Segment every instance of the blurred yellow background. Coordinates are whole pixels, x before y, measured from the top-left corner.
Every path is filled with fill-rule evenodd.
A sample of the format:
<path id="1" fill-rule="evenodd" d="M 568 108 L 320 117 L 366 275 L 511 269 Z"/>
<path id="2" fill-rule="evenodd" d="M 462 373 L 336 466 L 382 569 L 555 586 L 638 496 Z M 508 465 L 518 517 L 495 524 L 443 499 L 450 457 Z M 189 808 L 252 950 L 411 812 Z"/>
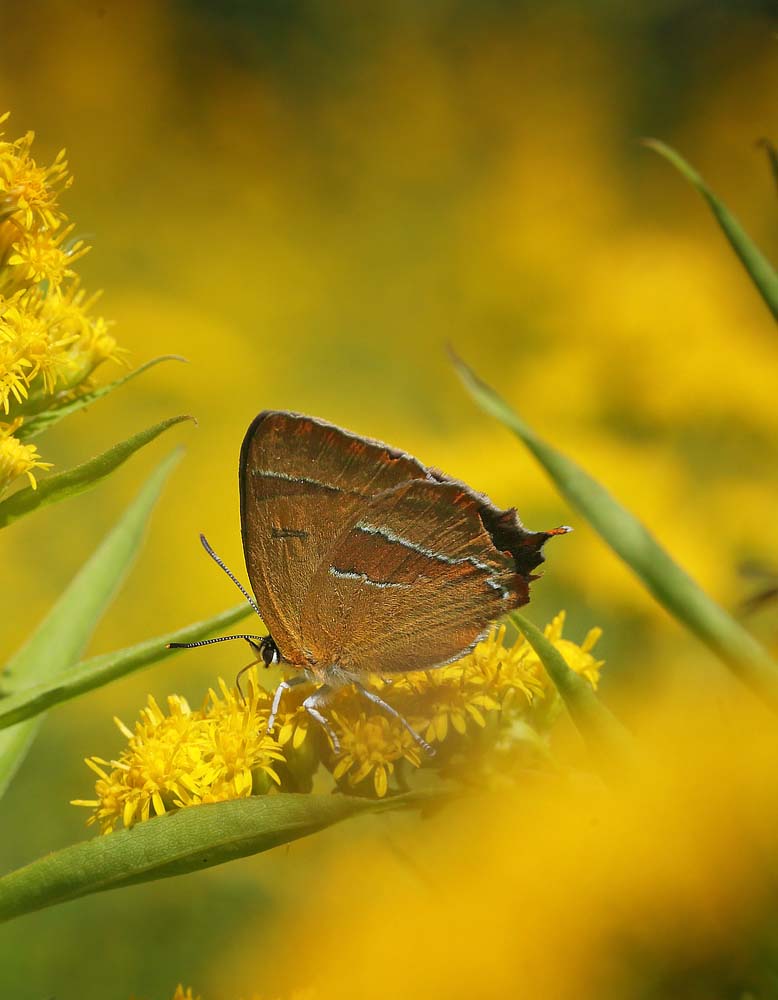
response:
<path id="1" fill-rule="evenodd" d="M 93 652 L 118 648 L 235 605 L 239 595 L 199 549 L 199 530 L 242 578 L 236 464 L 244 430 L 259 409 L 274 407 L 309 412 L 405 449 L 518 510 L 533 530 L 571 522 L 576 532 L 548 546 L 545 579 L 535 584 L 530 614 L 540 625 L 565 606 L 572 637 L 601 623 L 605 697 L 648 694 L 667 668 L 704 672 L 718 669 L 653 603 L 593 533 L 570 512 L 515 440 L 475 409 L 455 378 L 444 352 L 449 342 L 542 434 L 582 463 L 638 514 L 715 598 L 733 609 L 756 587 L 741 571 L 748 561 L 778 570 L 777 342 L 771 319 L 698 197 L 638 139 L 655 134 L 687 154 L 768 253 L 778 250 L 777 199 L 758 137 L 774 134 L 778 55 L 766 4 L 724 2 L 706 9 L 691 0 L 639 4 L 406 2 L 109 2 L 43 0 L 0 9 L 0 110 L 10 109 L 9 137 L 36 129 L 36 158 L 47 163 L 65 145 L 76 181 L 62 205 L 94 249 L 78 268 L 88 289 L 106 289 L 101 306 L 134 365 L 161 353 L 181 353 L 189 364 L 160 366 L 115 395 L 64 422 L 38 444 L 44 458 L 65 469 L 167 415 L 193 413 L 199 426 L 176 428 L 96 490 L 20 522 L 3 533 L 0 656 L 12 654 L 177 438 L 187 451 L 160 504 L 135 569 L 94 639 Z M 90 899 L 20 921 L 4 931 L 0 959 L 9 997 L 166 997 L 180 978 L 195 983 L 209 999 L 220 996 L 220 965 L 250 928 L 261 968 L 263 926 L 301 894 L 322 853 L 338 850 L 350 834 L 337 829 L 313 842 L 197 876 Z M 197 703 L 217 672 L 230 678 L 246 660 L 243 650 L 230 646 L 193 652 L 57 709 L 2 804 L 4 868 L 83 836 L 83 815 L 66 802 L 91 790 L 85 754 L 114 755 L 121 742 L 110 717 L 132 721 L 147 692 L 179 691 Z M 753 625 L 775 645 L 776 615 L 768 609 Z"/>

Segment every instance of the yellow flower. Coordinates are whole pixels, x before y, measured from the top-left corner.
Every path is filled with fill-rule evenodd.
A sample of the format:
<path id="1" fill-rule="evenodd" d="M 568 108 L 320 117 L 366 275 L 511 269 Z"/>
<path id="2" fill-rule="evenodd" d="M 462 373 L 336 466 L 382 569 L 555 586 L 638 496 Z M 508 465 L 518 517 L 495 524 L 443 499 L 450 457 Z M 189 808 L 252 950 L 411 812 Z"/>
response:
<path id="1" fill-rule="evenodd" d="M 202 1000 L 199 994 L 194 995 L 191 987 L 184 988 L 182 984 L 179 984 L 171 1000 Z M 289 996 L 289 1000 L 315 1000 L 316 995 L 315 991 L 307 989 L 294 990 Z M 258 994 L 257 994 L 252 994 L 251 1000 L 266 1000 Z M 276 999 L 281 1000 L 281 998 Z"/>
<path id="2" fill-rule="evenodd" d="M 49 167 L 39 167 L 29 153 L 34 139 L 34 132 L 28 131 L 24 136 L 14 142 L 0 141 L 0 193 L 13 202 L 21 223 L 27 229 L 41 226 L 55 231 L 66 218 L 57 203 L 58 193 L 71 185 L 73 179 L 69 174 L 64 149 L 60 152 Z M 0 123 L 8 119 L 5 113 Z"/>
<path id="3" fill-rule="evenodd" d="M 367 716 L 363 712 L 352 719 L 332 711 L 333 723 L 341 744 L 340 751 L 335 757 L 332 767 L 333 777 L 338 781 L 345 778 L 350 788 L 355 788 L 371 776 L 375 795 L 382 799 L 387 793 L 389 776 L 393 774 L 396 761 L 404 758 L 417 768 L 421 764 L 419 747 L 400 721 L 384 713 Z"/>
<path id="4" fill-rule="evenodd" d="M 29 370 L 33 368 L 33 362 L 23 354 L 12 332 L 6 328 L 2 317 L 0 315 L 0 408 L 8 415 L 11 401 L 22 403 L 28 395 Z"/>
<path id="5" fill-rule="evenodd" d="M 98 296 L 88 297 L 79 285 L 72 265 L 90 249 L 80 240 L 70 244 L 73 228 L 58 204 L 58 194 L 72 183 L 63 151 L 49 167 L 39 167 L 29 152 L 35 135 L 31 132 L 14 142 L 4 141 L 0 132 L 0 412 L 15 418 L 58 407 L 91 387 L 91 376 L 99 364 L 106 359 L 120 360 L 121 353 L 105 319 L 91 314 Z M 40 461 L 35 447 L 21 444 L 7 433 L 0 437 L 0 493 L 16 476 L 26 473 L 35 486 L 31 469 L 49 467 Z"/>
<path id="6" fill-rule="evenodd" d="M 120 821 L 126 827 L 172 810 L 202 803 L 244 797 L 264 792 L 279 781 L 273 764 L 284 759 L 275 740 L 266 734 L 269 695 L 258 684 L 253 670 L 248 677 L 249 694 L 245 702 L 220 679 L 221 696 L 211 689 L 202 711 L 192 711 L 185 699 L 176 695 L 169 696 L 167 715 L 151 695 L 133 732 L 117 719 L 116 724 L 128 740 L 128 745 L 115 760 L 109 762 L 97 757 L 88 758 L 86 764 L 97 774 L 96 799 L 74 800 L 73 804 L 90 808 L 94 811 L 87 824 L 99 823 L 102 833 L 111 832 Z"/>
<path id="7" fill-rule="evenodd" d="M 428 743 L 442 743 L 449 736 L 451 729 L 462 736 L 466 733 L 468 722 L 473 722 L 482 729 L 486 723 L 484 712 L 499 710 L 499 704 L 486 688 L 480 675 L 468 679 L 468 657 L 455 663 L 429 671 L 411 673 L 403 677 L 397 686 L 397 695 L 401 697 L 412 724 Z M 394 687 L 387 687 L 382 692 L 382 697 L 393 702 Z"/>
<path id="8" fill-rule="evenodd" d="M 524 711 L 537 697 L 543 697 L 545 689 L 534 668 L 528 661 L 530 647 L 521 636 L 514 644 L 509 646 L 505 644 L 506 626 L 502 625 L 495 629 L 462 662 L 463 672 L 469 684 L 481 684 L 495 698 L 503 712 L 515 707 L 517 711 Z"/>
<path id="9" fill-rule="evenodd" d="M 0 311 L 0 406 L 7 414 L 13 403 L 22 404 L 32 393 L 41 397 L 88 387 L 88 378 L 99 364 L 107 358 L 119 359 L 119 351 L 104 319 L 89 315 L 98 296 L 87 297 L 75 281 L 65 290 L 51 289 L 45 295 L 35 287 L 16 294 Z"/>
<path id="10" fill-rule="evenodd" d="M 178 984 L 174 994 L 172 1000 L 201 1000 L 200 994 L 194 995 L 191 987 L 184 988 L 182 984 Z"/>
<path id="11" fill-rule="evenodd" d="M 312 729 L 315 725 L 307 711 L 302 707 L 302 703 L 312 692 L 315 686 L 303 684 L 287 689 L 281 698 L 275 726 L 279 744 L 283 747 L 289 746 L 294 750 L 299 750 L 303 745 Z"/>
<path id="12" fill-rule="evenodd" d="M 591 652 L 594 646 L 602 635 L 602 629 L 596 627 L 589 630 L 582 644 L 578 645 L 562 637 L 566 615 L 565 611 L 560 611 L 546 628 L 544 632 L 564 658 L 569 668 L 587 679 L 595 690 L 598 686 L 600 674 L 604 661 L 595 659 Z M 546 689 L 550 690 L 552 685 L 537 655 L 531 648 L 527 647 L 527 661 L 537 673 Z"/>
<path id="13" fill-rule="evenodd" d="M 203 713 L 208 723 L 202 734 L 200 749 L 204 760 L 210 762 L 205 777 L 208 787 L 207 800 L 212 801 L 249 796 L 267 788 L 260 780 L 262 775 L 277 785 L 281 782 L 272 764 L 285 759 L 275 740 L 266 733 L 270 706 L 270 696 L 258 683 L 256 670 L 247 671 L 247 693 L 245 701 L 220 678 L 218 682 L 221 698 L 213 688 L 209 692 L 209 701 L 204 708 Z"/>
<path id="14" fill-rule="evenodd" d="M 81 241 L 77 241 L 68 249 L 63 249 L 62 245 L 72 232 L 73 227 L 69 226 L 54 238 L 49 230 L 26 233 L 12 245 L 12 251 L 7 260 L 8 268 L 5 280 L 8 287 L 15 288 L 38 282 L 45 281 L 53 288 L 59 287 L 66 278 L 76 276 L 71 266 L 91 249 Z"/>
<path id="15" fill-rule="evenodd" d="M 266 731 L 273 696 L 260 685 L 256 666 L 247 672 L 245 698 L 219 678 L 199 711 L 192 711 L 184 699 L 170 695 L 166 715 L 151 697 L 134 732 L 117 722 L 129 743 L 115 761 L 92 757 L 86 762 L 98 776 L 95 799 L 75 802 L 94 810 L 90 821 L 108 833 L 121 821 L 125 826 L 185 806 L 262 794 L 279 787 L 296 791 L 310 791 L 314 773 L 321 762 L 343 790 L 381 798 L 388 795 L 393 775 L 399 788 L 405 787 L 404 774 L 398 775 L 398 762 L 405 761 L 413 768 L 427 766 L 450 778 L 472 763 L 473 735 L 480 733 L 476 746 L 504 754 L 534 734 L 539 741 L 554 716 L 534 720 L 530 711 L 536 698 L 544 697 L 546 680 L 530 646 L 523 640 L 506 647 L 504 627 L 500 627 L 463 659 L 445 667 L 387 678 L 369 677 L 366 682 L 401 718 L 370 704 L 355 686 L 344 685 L 325 711 L 340 745 L 337 754 L 301 704 L 316 686 L 301 684 L 283 693 L 272 738 Z M 556 645 L 563 644 L 572 665 L 594 680 L 601 664 L 589 653 L 600 631 L 592 630 L 582 647 L 561 638 L 564 615 L 559 615 L 546 630 Z M 407 726 L 440 750 L 434 757 L 426 757 Z"/>
<path id="16" fill-rule="evenodd" d="M 60 330 L 57 324 L 49 322 L 44 297 L 35 289 L 15 297 L 3 310 L 0 319 L 0 370 L 5 376 L 1 385 L 0 403 L 7 414 L 13 398 L 18 404 L 28 397 L 31 384 L 39 376 L 42 383 L 41 392 L 51 395 L 58 381 L 65 381 L 74 364 L 69 349 L 78 338 L 76 332 Z"/>
<path id="17" fill-rule="evenodd" d="M 38 469 L 44 470 L 50 468 L 51 464 L 40 460 L 36 446 L 22 444 L 13 434 L 22 424 L 21 417 L 10 423 L 0 422 L 0 497 L 18 476 L 26 475 L 32 487 L 36 489 L 37 485 L 33 470 Z"/>
<path id="18" fill-rule="evenodd" d="M 119 362 L 124 352 L 118 348 L 115 338 L 108 332 L 112 324 L 100 316 L 93 316 L 92 312 L 101 295 L 100 291 L 89 295 L 74 281 L 67 288 L 45 296 L 41 310 L 49 328 L 55 331 L 60 339 L 68 339 L 71 344 L 69 352 L 75 373 L 68 379 L 68 388 L 84 383 L 101 362 L 110 359 Z"/>

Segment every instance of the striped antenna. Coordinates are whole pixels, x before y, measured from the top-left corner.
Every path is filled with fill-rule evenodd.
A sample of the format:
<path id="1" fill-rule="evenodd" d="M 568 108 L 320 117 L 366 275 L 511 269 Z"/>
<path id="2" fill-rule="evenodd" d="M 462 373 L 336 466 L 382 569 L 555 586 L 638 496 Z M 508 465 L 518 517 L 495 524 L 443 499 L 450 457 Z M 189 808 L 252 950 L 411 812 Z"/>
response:
<path id="1" fill-rule="evenodd" d="M 189 649 L 235 639 L 242 639 L 247 641 L 253 646 L 261 647 L 263 641 L 268 638 L 256 635 L 240 634 L 222 637 L 218 637 L 187 643 L 168 643 L 166 648 L 171 649 Z"/>
<path id="2" fill-rule="evenodd" d="M 248 592 L 236 577 L 211 547 L 203 533 L 200 533 L 200 540 L 203 547 L 207 553 L 214 561 L 227 575 L 238 588 L 244 596 L 257 615 L 261 617 L 258 606 L 254 598 Z"/>
<path id="3" fill-rule="evenodd" d="M 187 649 L 199 647 L 235 639 L 242 639 L 248 641 L 261 655 L 270 637 L 244 634 L 217 637 L 188 643 L 167 643 L 167 649 Z M 231 571 L 211 547 L 203 533 L 199 536 L 202 545 L 206 552 L 227 575 L 239 589 L 257 615 L 261 617 L 257 603 Z"/>

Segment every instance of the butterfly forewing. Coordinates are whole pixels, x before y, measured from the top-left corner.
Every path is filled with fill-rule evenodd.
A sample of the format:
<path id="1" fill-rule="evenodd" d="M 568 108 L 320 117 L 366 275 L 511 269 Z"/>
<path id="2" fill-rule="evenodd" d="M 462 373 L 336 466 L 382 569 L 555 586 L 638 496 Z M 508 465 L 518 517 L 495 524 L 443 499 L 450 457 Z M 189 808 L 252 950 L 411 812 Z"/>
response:
<path id="1" fill-rule="evenodd" d="M 302 632 L 302 617 L 313 579 L 323 562 L 329 565 L 331 546 L 355 522 L 374 496 L 410 479 L 425 479 L 428 470 L 413 458 L 377 442 L 361 438 L 320 420 L 282 411 L 265 411 L 255 419 L 244 438 L 240 464 L 241 524 L 247 571 L 264 621 L 286 661 L 302 667 L 315 661 L 315 636 Z M 311 599 L 318 602 L 321 596 L 315 593 Z"/>

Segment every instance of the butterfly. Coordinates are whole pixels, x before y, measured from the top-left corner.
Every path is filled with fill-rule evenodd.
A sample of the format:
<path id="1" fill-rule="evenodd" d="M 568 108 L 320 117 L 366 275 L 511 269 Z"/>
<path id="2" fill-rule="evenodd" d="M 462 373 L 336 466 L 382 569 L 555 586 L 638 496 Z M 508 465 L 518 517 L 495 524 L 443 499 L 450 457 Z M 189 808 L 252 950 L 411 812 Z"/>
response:
<path id="1" fill-rule="evenodd" d="M 566 526 L 543 532 L 526 531 L 514 509 L 500 510 L 485 496 L 403 452 L 311 416 L 285 411 L 262 411 L 249 426 L 240 452 L 239 477 L 242 540 L 253 598 L 201 536 L 205 549 L 241 590 L 270 632 L 267 636 L 238 635 L 173 646 L 188 648 L 236 638 L 246 639 L 264 664 L 283 662 L 298 672 L 277 686 L 267 729 L 273 729 L 283 693 L 295 684 L 313 680 L 318 685 L 302 706 L 324 729 L 338 753 L 338 741 L 325 713 L 332 693 L 344 684 L 354 684 L 365 698 L 399 719 L 425 751 L 433 751 L 396 710 L 361 681 L 370 674 L 385 675 L 436 668 L 462 658 L 487 634 L 494 620 L 529 601 L 529 586 L 543 557 L 541 549 L 549 537 L 570 531 Z"/>

